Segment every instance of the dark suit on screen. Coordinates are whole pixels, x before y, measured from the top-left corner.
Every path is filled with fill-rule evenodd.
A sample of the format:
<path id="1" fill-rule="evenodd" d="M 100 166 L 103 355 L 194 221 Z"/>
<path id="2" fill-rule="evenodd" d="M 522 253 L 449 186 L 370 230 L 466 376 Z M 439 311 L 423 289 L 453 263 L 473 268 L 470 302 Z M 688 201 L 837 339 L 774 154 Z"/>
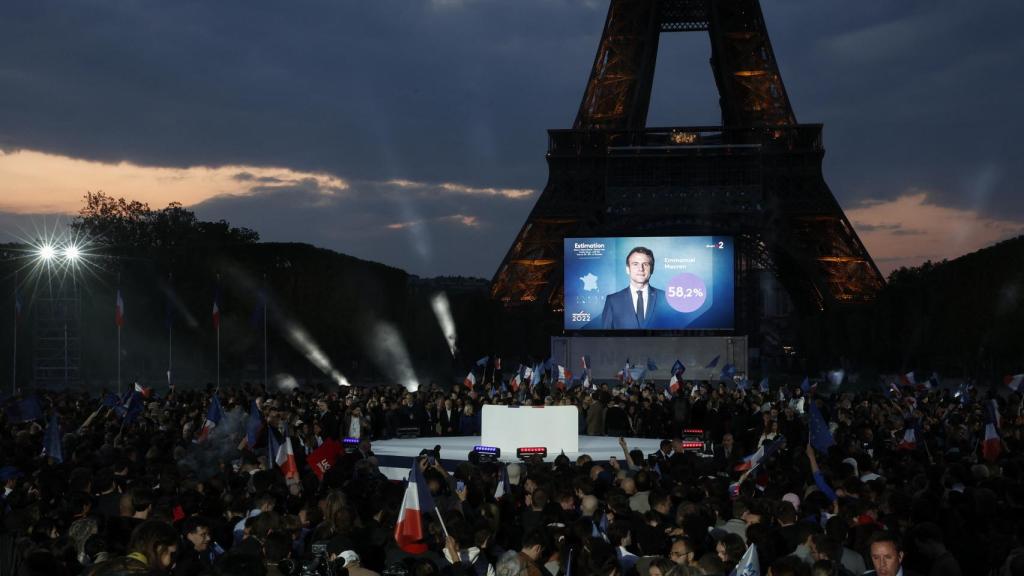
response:
<path id="1" fill-rule="evenodd" d="M 659 313 L 667 306 L 663 291 L 648 285 L 648 298 L 647 309 L 643 324 L 639 322 L 633 303 L 633 295 L 630 287 L 606 296 L 602 317 L 602 329 L 646 329 L 658 327 Z"/>

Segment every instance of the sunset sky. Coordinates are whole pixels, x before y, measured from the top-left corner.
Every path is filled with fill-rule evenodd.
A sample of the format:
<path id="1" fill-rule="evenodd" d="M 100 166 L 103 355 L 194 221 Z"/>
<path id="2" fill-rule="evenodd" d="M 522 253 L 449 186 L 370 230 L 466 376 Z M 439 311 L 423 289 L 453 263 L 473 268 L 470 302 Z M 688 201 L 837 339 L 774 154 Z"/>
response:
<path id="1" fill-rule="evenodd" d="M 204 217 L 256 229 L 264 240 L 306 242 L 429 276 L 445 273 L 491 277 L 546 181 L 546 128 L 570 128 L 586 82 L 607 10 L 606 0 L 461 0 L 354 2 L 122 2 L 94 0 L 9 3 L 0 10 L 0 242 L 26 238 L 43 224 L 66 219 L 80 208 L 86 190 L 137 199 L 157 208 L 178 200 Z M 777 59 L 799 122 L 824 123 L 825 177 L 882 270 L 958 256 L 1024 232 L 1024 197 L 1016 190 L 1023 174 L 1019 61 L 1024 54 L 1024 37 L 1016 29 L 1024 10 L 1018 2 L 762 0 Z M 718 112 L 706 33 L 662 36 L 649 125 L 716 124 Z"/>

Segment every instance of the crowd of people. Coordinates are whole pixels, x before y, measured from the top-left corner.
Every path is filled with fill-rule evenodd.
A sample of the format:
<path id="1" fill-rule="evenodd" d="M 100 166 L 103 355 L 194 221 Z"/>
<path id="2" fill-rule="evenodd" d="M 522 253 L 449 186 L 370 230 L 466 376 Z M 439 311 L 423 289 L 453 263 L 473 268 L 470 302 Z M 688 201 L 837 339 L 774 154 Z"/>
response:
<path id="1" fill-rule="evenodd" d="M 944 390 L 910 386 L 825 395 L 803 386 L 774 383 L 770 389 L 689 381 L 670 390 L 653 383 L 615 383 L 567 388 L 546 383 L 512 390 L 507 383 L 477 383 L 472 387 L 425 386 L 414 393 L 398 386 L 269 392 L 249 386 L 152 394 L 139 387 L 115 402 L 78 392 L 40 392 L 41 418 L 8 411 L 0 417 L 0 518 L 0 576 L 156 574 L 201 575 L 381 574 L 682 576 L 749 572 L 752 556 L 763 574 L 805 576 L 875 573 L 886 576 L 1024 573 L 1024 472 L 1020 395 L 995 389 Z M 413 548 L 396 543 L 395 529 L 407 486 L 381 475 L 372 444 L 412 429 L 422 436 L 478 435 L 483 404 L 577 405 L 581 434 L 621 436 L 622 457 L 605 461 L 560 455 L 505 464 L 458 453 L 425 454 L 415 461 L 437 510 L 423 510 L 423 539 Z M 359 438 L 319 470 L 306 456 L 343 438 Z M 629 446 L 628 437 L 664 438 L 658 451 L 648 455 Z M 699 428 L 705 441 L 699 448 L 681 440 Z M 277 457 L 285 441 L 295 462 Z M 221 413 L 210 421 L 214 395 Z"/>

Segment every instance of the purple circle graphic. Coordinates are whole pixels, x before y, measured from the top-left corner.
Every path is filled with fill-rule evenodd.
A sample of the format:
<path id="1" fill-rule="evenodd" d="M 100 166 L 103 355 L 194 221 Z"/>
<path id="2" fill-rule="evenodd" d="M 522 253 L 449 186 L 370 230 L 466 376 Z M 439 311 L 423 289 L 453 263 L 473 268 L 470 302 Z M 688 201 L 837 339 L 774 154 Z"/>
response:
<path id="1" fill-rule="evenodd" d="M 700 277 L 690 273 L 685 272 L 676 275 L 671 279 L 666 289 L 667 300 L 670 306 L 678 312 L 687 313 L 697 310 L 705 303 L 707 296 L 707 289 L 705 283 Z"/>

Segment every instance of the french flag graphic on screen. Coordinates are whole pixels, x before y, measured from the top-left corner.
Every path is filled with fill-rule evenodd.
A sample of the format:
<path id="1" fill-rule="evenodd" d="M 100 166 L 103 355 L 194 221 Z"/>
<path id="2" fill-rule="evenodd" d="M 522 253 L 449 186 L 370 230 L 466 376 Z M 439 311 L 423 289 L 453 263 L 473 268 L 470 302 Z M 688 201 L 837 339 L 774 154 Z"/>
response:
<path id="1" fill-rule="evenodd" d="M 424 553 L 429 549 L 423 540 L 427 535 L 424 525 L 425 517 L 434 507 L 433 501 L 426 482 L 419 467 L 419 462 L 415 461 L 412 467 L 395 530 L 394 537 L 401 550 L 411 554 L 419 554 Z"/>

